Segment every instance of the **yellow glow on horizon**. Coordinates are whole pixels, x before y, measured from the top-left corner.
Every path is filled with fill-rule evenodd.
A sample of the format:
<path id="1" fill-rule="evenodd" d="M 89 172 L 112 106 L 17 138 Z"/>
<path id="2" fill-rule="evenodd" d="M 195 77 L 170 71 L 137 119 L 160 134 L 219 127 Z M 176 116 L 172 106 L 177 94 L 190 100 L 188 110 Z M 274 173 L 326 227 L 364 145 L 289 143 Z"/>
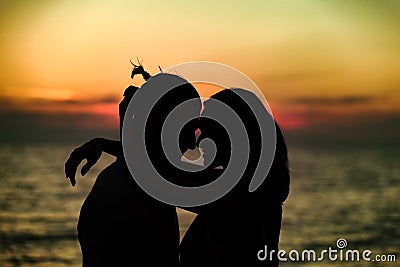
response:
<path id="1" fill-rule="evenodd" d="M 49 100 L 73 100 L 74 95 L 72 90 L 64 89 L 44 88 L 31 88 L 26 94 L 27 99 L 28 98 L 41 98 Z"/>
<path id="2" fill-rule="evenodd" d="M 262 90 L 268 101 L 274 103 L 274 113 L 303 107 L 291 104 L 294 98 L 339 98 L 353 96 L 376 98 L 371 107 L 368 103 L 356 108 L 365 112 L 369 109 L 400 111 L 400 79 L 398 73 L 400 66 L 400 5 L 394 1 L 365 2 L 361 1 L 342 2 L 338 1 L 256 1 L 252 2 L 210 1 L 195 2 L 181 1 L 167 2 L 163 1 L 137 2 L 120 0 L 109 2 L 80 1 L 30 2 L 23 5 L 16 3 L 6 5 L 0 13 L 0 33 L 4 37 L 0 47 L 0 57 L 2 64 L 0 75 L 0 96 L 38 98 L 58 100 L 97 99 L 106 96 L 121 96 L 124 89 L 131 84 L 139 86 L 143 81 L 139 78 L 130 81 L 130 59 L 135 60 L 137 55 L 151 74 L 157 73 L 159 65 L 163 68 L 190 61 L 214 61 L 232 66 L 249 76 Z M 218 90 L 214 88 L 207 92 L 208 96 Z"/>

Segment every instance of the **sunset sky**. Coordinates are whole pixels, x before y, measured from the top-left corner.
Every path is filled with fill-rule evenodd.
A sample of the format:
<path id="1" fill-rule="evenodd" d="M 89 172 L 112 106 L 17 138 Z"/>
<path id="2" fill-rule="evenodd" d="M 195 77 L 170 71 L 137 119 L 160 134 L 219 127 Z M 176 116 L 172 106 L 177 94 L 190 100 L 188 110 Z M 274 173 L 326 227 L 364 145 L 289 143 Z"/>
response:
<path id="1" fill-rule="evenodd" d="M 129 60 L 141 59 L 145 68 L 151 73 L 158 73 L 158 66 L 164 69 L 170 66 L 190 61 L 213 61 L 229 65 L 248 75 L 262 90 L 277 119 L 287 131 L 300 132 L 326 131 L 337 135 L 382 134 L 382 138 L 394 137 L 399 133 L 400 109 L 400 1 L 174 1 L 61 1 L 0 1 L 0 120 L 3 125 L 0 140 L 47 138 L 73 136 L 79 131 L 91 131 L 114 135 L 117 130 L 117 105 L 125 88 L 131 84 L 139 86 L 144 82 L 141 78 L 130 79 L 131 66 Z"/>

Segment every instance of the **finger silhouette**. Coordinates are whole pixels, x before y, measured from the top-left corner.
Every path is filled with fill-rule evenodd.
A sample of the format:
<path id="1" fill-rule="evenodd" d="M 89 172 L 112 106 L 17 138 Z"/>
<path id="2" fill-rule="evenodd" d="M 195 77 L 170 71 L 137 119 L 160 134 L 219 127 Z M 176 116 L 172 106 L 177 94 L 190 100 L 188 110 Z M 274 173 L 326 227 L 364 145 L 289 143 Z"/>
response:
<path id="1" fill-rule="evenodd" d="M 87 173 L 91 168 L 97 161 L 95 160 L 88 160 L 85 165 L 81 168 L 81 175 L 84 176 L 87 174 Z"/>
<path id="2" fill-rule="evenodd" d="M 65 164 L 65 171 L 66 179 L 67 177 L 70 181 L 72 186 L 75 186 L 76 182 L 75 176 L 79 162 L 71 155 Z"/>

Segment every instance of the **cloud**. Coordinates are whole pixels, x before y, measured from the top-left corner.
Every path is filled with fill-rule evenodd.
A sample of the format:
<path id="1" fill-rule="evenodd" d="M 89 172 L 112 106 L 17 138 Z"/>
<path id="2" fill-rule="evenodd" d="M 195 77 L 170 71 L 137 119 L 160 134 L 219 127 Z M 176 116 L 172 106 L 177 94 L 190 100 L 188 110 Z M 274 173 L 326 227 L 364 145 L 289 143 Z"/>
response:
<path id="1" fill-rule="evenodd" d="M 400 136 L 400 112 L 367 112 L 351 114 L 336 114 L 332 112 L 323 111 L 315 117 L 304 115 L 307 124 L 303 127 L 285 129 L 289 143 L 294 144 L 300 144 L 312 147 L 328 145 L 339 146 L 354 146 L 359 145 L 366 147 L 372 145 L 386 145 L 395 146 L 400 144 L 400 139 L 397 137 Z"/>
<path id="2" fill-rule="evenodd" d="M 26 143 L 40 141 L 40 142 L 55 141 L 59 142 L 83 140 L 97 136 L 105 136 L 117 138 L 119 129 L 118 104 L 121 99 L 112 95 L 105 95 L 92 98 L 78 99 L 54 99 L 35 97 L 31 98 L 0 96 L 0 124 L 3 130 L 0 133 L 0 143 Z"/>
<path id="3" fill-rule="evenodd" d="M 20 110 L 10 110 L 0 112 L 0 125 L 2 125 L 2 131 L 0 131 L 0 143 L 17 143 L 21 144 L 35 142 L 68 142 L 73 141 L 81 142 L 93 137 L 100 136 L 114 138 L 118 138 L 118 119 L 114 116 L 107 116 L 95 114 L 81 113 L 65 113 L 57 112 L 51 113 L 35 112 L 31 112 Z"/>
<path id="4" fill-rule="evenodd" d="M 376 101 L 377 99 L 376 97 L 368 96 L 353 96 L 349 95 L 351 96 L 333 97 L 299 97 L 292 99 L 288 100 L 288 102 L 292 104 L 315 105 L 349 105 L 366 104 L 370 104 Z"/>
<path id="5" fill-rule="evenodd" d="M 400 135 L 400 114 L 395 111 L 382 111 L 362 108 L 356 112 L 351 112 L 347 109 L 336 108 L 343 105 L 372 104 L 376 99 L 366 96 L 347 96 L 339 98 L 330 98 L 326 97 L 310 98 L 305 97 L 288 100 L 297 103 L 307 105 L 306 109 L 289 105 L 284 109 L 279 109 L 275 112 L 278 120 L 288 134 L 288 141 L 296 143 L 302 142 L 309 144 L 350 142 L 389 142 L 397 140 Z M 29 104 L 55 106 L 59 109 L 50 109 L 32 110 L 23 109 L 8 98 L 0 98 L 0 124 L 3 128 L 0 132 L 0 143 L 56 142 L 82 142 L 97 135 L 112 138 L 118 138 L 119 133 L 117 107 L 113 106 L 108 107 L 115 113 L 104 113 L 104 109 L 108 105 L 96 106 L 100 102 L 107 103 L 114 102 L 115 98 L 103 98 L 95 100 L 75 100 L 71 102 L 67 100 L 27 100 Z M 65 106 L 75 107 L 74 112 L 65 111 Z M 333 106 L 333 108 L 318 108 L 322 106 Z M 102 112 L 96 112 L 96 107 Z"/>
<path id="6" fill-rule="evenodd" d="M 115 104 L 119 103 L 122 99 L 122 97 L 113 96 L 103 96 L 91 98 L 73 99 L 53 99 L 37 97 L 31 97 L 27 98 L 23 97 L 14 97 L 0 96 L 0 104 L 9 106 L 15 104 L 23 103 L 26 105 L 57 105 L 61 104 L 66 105 L 79 105 L 102 104 Z"/>

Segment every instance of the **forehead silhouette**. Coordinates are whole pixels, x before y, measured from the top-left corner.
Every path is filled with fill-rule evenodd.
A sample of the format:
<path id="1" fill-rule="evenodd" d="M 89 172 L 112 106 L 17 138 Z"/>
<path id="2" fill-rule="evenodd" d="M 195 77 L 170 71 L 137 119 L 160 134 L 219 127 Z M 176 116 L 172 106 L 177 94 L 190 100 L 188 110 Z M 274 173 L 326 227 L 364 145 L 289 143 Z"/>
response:
<path id="1" fill-rule="evenodd" d="M 252 110 L 252 107 L 238 94 L 246 94 L 246 98 L 251 97 L 257 99 L 260 105 L 263 105 L 253 93 L 246 90 L 240 89 L 225 89 L 213 95 L 209 100 L 205 101 L 204 106 L 204 110 L 202 114 L 204 117 L 208 116 L 213 118 L 213 114 L 220 112 L 222 108 L 221 105 L 222 104 L 226 105 L 234 111 L 234 112 L 240 119 L 246 128 L 249 135 L 255 135 L 254 131 L 259 131 L 258 123 L 256 118 Z M 202 120 L 201 124 L 204 128 L 209 122 L 210 124 L 209 120 Z M 220 122 L 223 124 L 228 122 Z"/>
<path id="2" fill-rule="evenodd" d="M 192 84 L 176 75 L 162 73 L 157 75 L 150 78 L 148 82 L 152 82 L 153 79 L 158 79 L 162 82 L 157 86 L 153 86 L 149 88 L 142 87 L 144 88 L 142 90 L 150 89 L 144 93 L 160 95 L 156 102 L 152 108 L 148 118 L 146 126 L 146 130 L 156 129 L 162 125 L 158 125 L 164 122 L 166 118 L 175 108 L 189 100 L 194 99 L 198 99 L 198 104 L 191 107 L 192 111 L 200 115 L 200 110 L 201 106 L 200 97 L 197 91 Z M 177 82 L 173 80 L 178 79 L 176 78 L 181 79 Z M 160 92 L 155 92 L 155 90 L 160 90 Z M 161 83 L 165 80 L 165 84 Z M 172 80 L 170 85 L 170 80 Z"/>
<path id="3" fill-rule="evenodd" d="M 236 89 L 225 89 L 215 94 L 208 100 L 204 104 L 204 109 L 200 121 L 200 126 L 201 134 L 198 141 L 199 145 L 203 139 L 208 138 L 213 139 L 217 148 L 216 164 L 227 165 L 231 151 L 231 142 L 229 134 L 224 128 L 224 125 L 229 124 L 232 119 L 226 117 L 225 121 L 218 122 L 209 118 L 213 118 L 215 114 L 219 114 L 223 112 L 224 106 L 232 109 L 234 114 L 238 116 L 244 127 L 247 135 L 250 147 L 250 163 L 248 167 L 251 169 L 256 165 L 260 156 L 262 139 L 259 123 L 253 111 L 261 112 L 262 116 L 270 116 L 270 115 L 255 94 L 247 90 L 234 88 Z"/>

